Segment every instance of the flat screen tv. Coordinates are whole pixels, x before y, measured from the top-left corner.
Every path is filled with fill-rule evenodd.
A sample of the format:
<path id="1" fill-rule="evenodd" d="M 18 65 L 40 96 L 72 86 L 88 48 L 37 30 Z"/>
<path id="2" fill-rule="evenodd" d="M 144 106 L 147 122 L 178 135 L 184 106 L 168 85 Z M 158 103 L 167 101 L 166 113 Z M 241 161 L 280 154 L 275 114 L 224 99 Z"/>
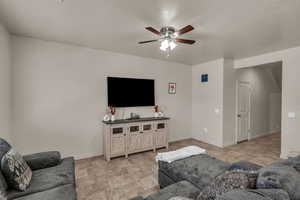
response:
<path id="1" fill-rule="evenodd" d="M 107 77 L 108 106 L 121 107 L 134 107 L 151 106 L 155 106 L 155 87 L 154 80 L 148 79 L 123 78 L 117 77 Z"/>

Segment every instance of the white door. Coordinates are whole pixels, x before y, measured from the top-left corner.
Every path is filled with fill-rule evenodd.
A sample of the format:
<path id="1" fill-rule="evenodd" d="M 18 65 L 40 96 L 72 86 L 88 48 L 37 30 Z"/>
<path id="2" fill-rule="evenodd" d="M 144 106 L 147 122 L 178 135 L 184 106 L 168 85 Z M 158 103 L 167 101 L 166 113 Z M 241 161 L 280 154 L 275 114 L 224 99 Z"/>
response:
<path id="1" fill-rule="evenodd" d="M 249 139 L 250 125 L 250 121 L 251 101 L 251 89 L 250 84 L 251 83 L 247 82 L 238 81 L 237 84 L 237 139 L 236 137 L 237 142 L 239 142 L 244 141 Z"/>

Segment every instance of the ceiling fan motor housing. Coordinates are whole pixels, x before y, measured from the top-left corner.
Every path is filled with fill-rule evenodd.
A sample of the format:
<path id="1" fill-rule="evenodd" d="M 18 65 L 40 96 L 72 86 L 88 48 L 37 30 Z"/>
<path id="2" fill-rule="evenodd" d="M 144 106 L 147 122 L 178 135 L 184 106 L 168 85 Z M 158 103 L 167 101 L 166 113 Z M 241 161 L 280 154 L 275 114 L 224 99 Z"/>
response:
<path id="1" fill-rule="evenodd" d="M 139 42 L 139 44 L 152 43 L 150 42 L 164 41 L 166 40 L 170 42 L 174 42 L 188 44 L 192 45 L 193 44 L 197 41 L 193 40 L 185 39 L 177 38 L 177 37 L 193 30 L 194 28 L 193 26 L 189 25 L 188 25 L 183 28 L 176 31 L 176 30 L 174 27 L 170 26 L 166 26 L 161 28 L 160 31 L 159 31 L 152 27 L 145 27 L 145 29 L 151 32 L 156 35 L 160 36 L 160 38 L 152 40 L 150 40 Z"/>
<path id="2" fill-rule="evenodd" d="M 166 26 L 166 27 L 161 28 L 160 33 L 164 36 L 166 37 L 171 36 L 175 33 L 175 28 L 170 26 Z"/>

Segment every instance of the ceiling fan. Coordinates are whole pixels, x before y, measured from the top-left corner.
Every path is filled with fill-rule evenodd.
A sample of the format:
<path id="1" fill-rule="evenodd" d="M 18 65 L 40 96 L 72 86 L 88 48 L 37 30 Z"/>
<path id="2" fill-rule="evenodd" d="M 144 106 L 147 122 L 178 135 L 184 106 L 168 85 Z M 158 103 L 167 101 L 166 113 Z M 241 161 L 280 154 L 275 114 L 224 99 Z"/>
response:
<path id="1" fill-rule="evenodd" d="M 183 39 L 177 37 L 193 30 L 194 28 L 193 26 L 189 25 L 177 31 L 176 30 L 175 28 L 170 26 L 162 27 L 160 31 L 158 31 L 152 27 L 146 27 L 145 29 L 161 37 L 161 38 L 153 40 L 143 41 L 139 42 L 139 44 L 143 44 L 147 43 L 160 41 L 161 43 L 160 49 L 163 51 L 168 51 L 172 50 L 177 46 L 176 42 L 178 43 L 182 43 L 191 45 L 195 43 L 196 42 L 195 40 Z"/>

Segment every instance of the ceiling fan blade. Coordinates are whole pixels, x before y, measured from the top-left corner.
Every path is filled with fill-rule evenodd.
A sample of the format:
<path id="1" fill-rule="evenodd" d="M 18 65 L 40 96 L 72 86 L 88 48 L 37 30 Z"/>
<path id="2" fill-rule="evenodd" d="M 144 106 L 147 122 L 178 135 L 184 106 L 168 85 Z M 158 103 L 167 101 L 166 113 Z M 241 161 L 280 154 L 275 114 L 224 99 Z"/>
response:
<path id="1" fill-rule="evenodd" d="M 143 41 L 139 42 L 139 44 L 150 43 L 151 42 L 155 42 L 159 40 L 149 40 L 147 41 Z"/>
<path id="2" fill-rule="evenodd" d="M 187 44 L 191 44 L 191 45 L 195 43 L 197 41 L 193 40 L 183 39 L 176 38 L 175 41 L 181 43 Z"/>
<path id="3" fill-rule="evenodd" d="M 152 27 L 146 27 L 145 29 L 157 35 L 161 35 L 161 33 Z"/>
<path id="4" fill-rule="evenodd" d="M 193 26 L 189 25 L 179 30 L 178 33 L 180 35 L 184 34 L 193 30 L 195 28 Z"/>

